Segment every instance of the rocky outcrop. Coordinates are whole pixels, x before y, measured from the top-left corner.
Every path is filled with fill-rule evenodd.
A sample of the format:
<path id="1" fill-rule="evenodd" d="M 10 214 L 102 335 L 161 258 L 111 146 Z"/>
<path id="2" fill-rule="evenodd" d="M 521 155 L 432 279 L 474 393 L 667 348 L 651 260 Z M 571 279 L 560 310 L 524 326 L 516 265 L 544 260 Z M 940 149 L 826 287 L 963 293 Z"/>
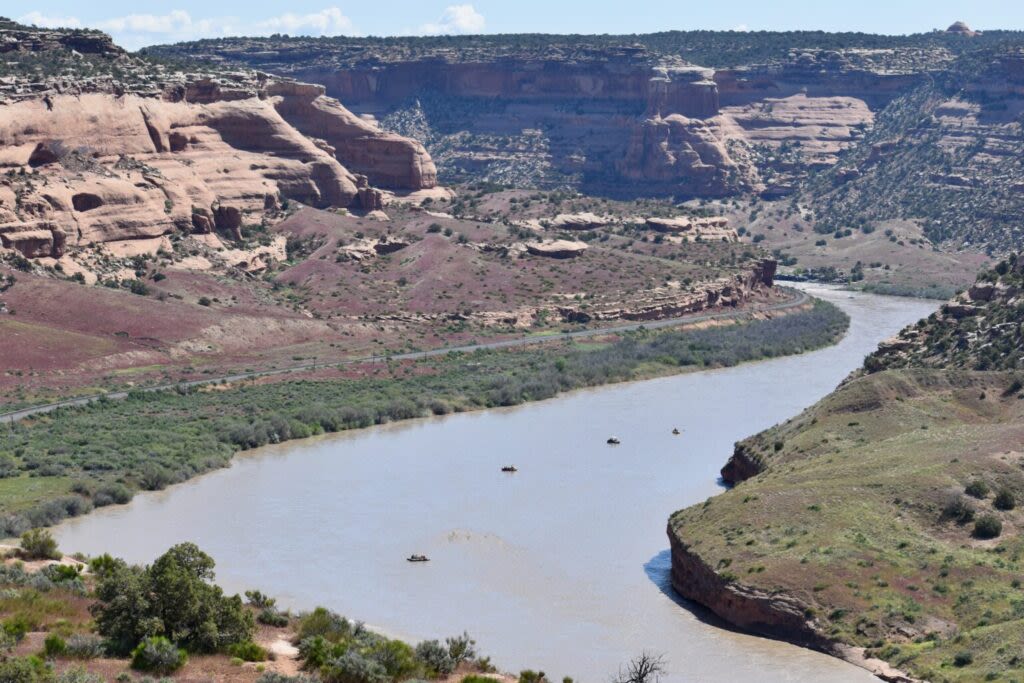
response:
<path id="1" fill-rule="evenodd" d="M 946 29 L 946 33 L 963 36 L 972 37 L 979 35 L 979 33 L 972 30 L 964 21 L 956 21 Z"/>
<path id="2" fill-rule="evenodd" d="M 594 214 L 590 212 L 582 212 L 584 213 L 566 214 L 559 214 L 554 218 L 547 222 L 542 222 L 547 227 L 554 230 L 590 230 L 604 227 L 611 223 L 611 219 Z"/>
<path id="3" fill-rule="evenodd" d="M 353 171 L 366 175 L 372 184 L 386 187 L 413 190 L 428 189 L 436 186 L 437 176 L 436 169 L 429 155 L 420 143 L 402 136 L 382 131 L 349 111 L 336 100 L 325 96 L 323 86 L 287 81 L 277 81 L 267 87 L 266 93 L 279 113 L 302 133 L 310 137 L 323 140 L 334 149 L 334 155 Z"/>
<path id="4" fill-rule="evenodd" d="M 563 259 L 574 258 L 580 256 L 589 248 L 585 242 L 569 240 L 547 240 L 543 241 L 526 243 L 527 252 L 533 255 L 559 259 Z"/>
<path id="5" fill-rule="evenodd" d="M 760 634 L 782 639 L 819 650 L 831 651 L 831 642 L 819 632 L 812 618 L 808 617 L 809 606 L 798 599 L 787 594 L 765 592 L 733 580 L 728 573 L 719 574 L 685 543 L 670 522 L 668 530 L 671 552 L 671 585 L 677 593 L 704 606 L 734 626 Z"/>
<path id="6" fill-rule="evenodd" d="M 117 57 L 125 54 L 124 50 L 113 43 L 109 35 L 96 30 L 49 30 L 23 26 L 0 17 L 0 53 L 12 56 L 16 53 L 40 53 L 71 50 L 84 55 L 96 55 L 106 57 Z"/>
<path id="7" fill-rule="evenodd" d="M 324 94 L 323 86 L 299 83 L 249 70 L 212 69 L 198 74 L 175 70 L 117 49 L 106 35 L 92 31 L 47 30 L 24 26 L 0 18 L 0 52 L 30 52 L 41 55 L 39 63 L 10 61 L 0 85 L 0 230 L 5 236 L 1 245 L 30 257 L 59 257 L 66 245 L 73 247 L 128 240 L 149 240 L 175 231 L 224 234 L 240 239 L 245 223 L 256 223 L 280 210 L 284 199 L 320 207 L 353 207 L 375 212 L 383 207 L 384 195 L 375 185 L 413 191 L 434 187 L 437 178 L 432 160 L 418 142 L 376 128 Z"/>
<path id="8" fill-rule="evenodd" d="M 738 442 L 734 447 L 734 451 L 720 472 L 723 481 L 730 485 L 735 485 L 760 473 L 764 470 L 764 464 L 759 452 L 746 442 Z"/>
<path id="9" fill-rule="evenodd" d="M 40 100 L 23 100 L 0 109 L 0 168 L 35 168 L 31 177 L 14 174 L 1 181 L 15 197 L 14 211 L 6 214 L 0 227 L 46 228 L 67 233 L 71 245 L 85 245 L 117 240 L 155 237 L 179 229 L 209 231 L 212 227 L 236 234 L 246 215 L 260 215 L 281 196 L 320 206 L 349 206 L 357 196 L 356 180 L 344 167 L 288 124 L 270 105 L 257 97 L 199 104 L 95 93 L 75 97 L 57 94 L 48 105 Z M 39 149 L 57 150 L 40 160 Z"/>
<path id="10" fill-rule="evenodd" d="M 724 217 L 677 217 L 673 218 L 655 217 L 648 217 L 646 221 L 646 226 L 655 231 L 679 236 L 686 241 L 696 241 L 701 240 L 738 242 L 738 235 L 735 230 L 728 228 L 728 219 Z"/>
<path id="11" fill-rule="evenodd" d="M 773 284 L 775 261 L 767 259 L 758 263 L 747 272 L 721 278 L 685 288 L 678 283 L 674 283 L 640 293 L 631 299 L 606 302 L 599 297 L 594 298 L 585 305 L 567 305 L 559 307 L 558 312 L 561 318 L 569 322 L 581 322 L 622 320 L 645 321 L 671 318 L 716 309 L 739 307 L 757 294 L 766 292 Z"/>
<path id="12" fill-rule="evenodd" d="M 754 187 L 754 168 L 734 159 L 728 149 L 718 121 L 687 118 L 678 114 L 671 114 L 663 118 L 659 116 L 639 123 L 634 127 L 625 155 L 615 166 L 623 177 L 647 183 L 648 190 L 705 196 L 725 196 Z"/>
<path id="13" fill-rule="evenodd" d="M 681 537 L 681 531 L 670 521 L 667 531 L 670 543 L 671 563 L 670 581 L 673 590 L 683 597 L 706 608 L 731 625 L 747 631 L 827 653 L 863 668 L 888 683 L 923 683 L 883 661 L 867 657 L 863 649 L 851 647 L 829 638 L 812 615 L 814 611 L 810 606 L 792 594 L 780 591 L 767 591 L 743 583 L 724 569 L 720 574 Z"/>
<path id="14" fill-rule="evenodd" d="M 382 208 L 382 194 L 338 161 L 347 157 L 382 183 L 412 189 L 432 186 L 436 178 L 430 158 L 416 142 L 377 130 L 361 121 L 335 101 L 322 97 L 320 87 L 270 81 L 259 87 L 228 87 L 206 78 L 165 88 L 158 97 L 103 92 L 23 98 L 0 107 L 0 169 L 14 170 L 0 181 L 0 231 L 7 235 L 2 244 L 27 256 L 59 256 L 65 240 L 73 247 L 129 239 L 153 238 L 177 230 L 204 232 L 218 230 L 239 238 L 242 225 L 278 208 L 279 197 L 317 206 Z M 286 119 L 287 115 L 308 131 L 314 122 L 340 149 L 323 146 Z"/>

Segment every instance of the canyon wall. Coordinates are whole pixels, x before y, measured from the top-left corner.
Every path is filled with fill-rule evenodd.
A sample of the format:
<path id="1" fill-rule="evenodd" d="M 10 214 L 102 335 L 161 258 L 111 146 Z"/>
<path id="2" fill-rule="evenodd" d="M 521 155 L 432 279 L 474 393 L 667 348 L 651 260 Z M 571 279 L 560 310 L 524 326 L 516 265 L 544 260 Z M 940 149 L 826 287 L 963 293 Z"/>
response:
<path id="1" fill-rule="evenodd" d="M 752 191 L 778 195 L 791 193 L 797 177 L 807 169 L 834 165 L 841 150 L 857 141 L 873 120 L 873 108 L 880 107 L 920 77 L 912 74 L 885 75 L 825 61 L 818 70 L 803 62 L 787 67 L 711 70 L 670 60 L 651 61 L 649 55 L 635 54 L 594 62 L 547 60 L 534 63 L 510 60 L 468 64 L 426 60 L 336 71 L 298 69 L 299 78 L 323 83 L 329 92 L 368 114 L 384 115 L 418 97 L 435 94 L 454 99 L 440 108 L 450 110 L 433 115 L 428 104 L 425 118 L 445 119 L 449 128 L 463 126 L 471 135 L 461 138 L 454 166 L 479 168 L 481 156 L 493 162 L 504 150 L 488 149 L 486 141 L 474 140 L 471 133 L 516 135 L 529 128 L 543 131 L 548 143 L 542 151 L 553 168 L 568 176 L 579 175 L 594 188 L 629 193 L 714 197 Z M 489 114 L 474 121 L 450 109 L 486 100 Z M 785 146 L 796 150 L 795 158 L 774 157 L 774 153 Z"/>
<path id="2" fill-rule="evenodd" d="M 835 165 L 839 152 L 860 141 L 879 109 L 926 77 L 925 72 L 948 57 L 940 50 L 793 50 L 784 59 L 732 68 L 705 68 L 636 44 L 593 46 L 554 37 L 522 46 L 498 43 L 458 50 L 449 46 L 339 44 L 335 47 L 303 40 L 245 39 L 179 46 L 190 54 L 244 64 L 320 84 L 357 113 L 382 120 L 383 126 L 421 140 L 433 154 L 442 177 L 453 181 L 482 179 L 510 185 L 570 185 L 614 195 L 676 195 L 682 197 L 716 197 L 754 192 L 770 196 L 789 195 L 806 173 Z"/>

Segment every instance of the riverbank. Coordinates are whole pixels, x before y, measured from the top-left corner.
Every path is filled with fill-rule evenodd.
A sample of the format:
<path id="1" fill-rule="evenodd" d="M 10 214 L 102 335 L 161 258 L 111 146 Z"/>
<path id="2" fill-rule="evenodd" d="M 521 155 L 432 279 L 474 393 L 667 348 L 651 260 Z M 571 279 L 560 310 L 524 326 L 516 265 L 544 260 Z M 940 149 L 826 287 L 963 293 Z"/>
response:
<path id="1" fill-rule="evenodd" d="M 800 414 L 739 443 L 721 475 L 736 486 L 725 493 L 673 514 L 669 522 L 674 588 L 680 594 L 707 607 L 738 627 L 823 651 L 861 665 L 888 680 L 1019 680 L 1024 671 L 1019 652 L 1024 615 L 1022 513 L 1018 504 L 1023 498 L 1024 385 L 1019 367 L 1020 339 L 1018 299 L 1024 266 L 1014 259 L 983 275 L 968 292 L 885 343 L 833 393 Z"/>
<path id="2" fill-rule="evenodd" d="M 16 535 L 28 527 L 49 525 L 105 505 L 127 503 L 137 490 L 157 490 L 227 464 L 236 451 L 300 438 L 398 420 L 542 400 L 573 389 L 646 378 L 800 352 L 832 343 L 845 332 L 849 319 L 833 305 L 820 301 L 784 314 L 734 324 L 686 330 L 638 330 L 602 338 L 575 340 L 556 346 L 456 353 L 443 356 L 322 369 L 317 374 L 275 382 L 275 378 L 158 392 L 136 392 L 121 400 L 102 400 L 41 415 L 15 424 L 9 433 L 4 464 L 10 476 L 0 480 L 0 512 L 4 514 L 2 535 Z"/>

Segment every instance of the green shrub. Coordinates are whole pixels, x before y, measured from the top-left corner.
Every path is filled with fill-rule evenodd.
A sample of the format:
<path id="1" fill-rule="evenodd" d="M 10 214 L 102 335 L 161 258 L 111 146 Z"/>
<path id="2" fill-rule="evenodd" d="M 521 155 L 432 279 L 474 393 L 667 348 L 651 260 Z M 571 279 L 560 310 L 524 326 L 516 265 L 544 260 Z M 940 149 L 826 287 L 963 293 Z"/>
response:
<path id="1" fill-rule="evenodd" d="M 375 643 L 370 649 L 369 656 L 383 667 L 389 678 L 396 680 L 404 680 L 416 673 L 419 668 L 413 648 L 409 645 L 401 641 L 382 638 Z"/>
<path id="2" fill-rule="evenodd" d="M 967 651 L 962 651 L 955 654 L 953 662 L 955 667 L 964 667 L 973 663 L 973 654 Z"/>
<path id="3" fill-rule="evenodd" d="M 97 507 L 102 507 L 113 504 L 125 504 L 131 501 L 133 494 L 131 490 L 123 484 L 115 483 L 99 486 L 93 496 L 93 504 Z"/>
<path id="4" fill-rule="evenodd" d="M 964 490 L 966 494 L 978 499 L 983 499 L 987 497 L 989 493 L 989 487 L 985 482 L 979 479 L 977 479 L 968 483 Z"/>
<path id="5" fill-rule="evenodd" d="M 276 607 L 276 599 L 270 597 L 257 590 L 245 590 L 245 596 L 248 604 L 258 609 L 270 609 Z"/>
<path id="6" fill-rule="evenodd" d="M 106 683 L 106 679 L 99 675 L 88 671 L 80 667 L 75 667 L 61 672 L 56 678 L 56 683 Z"/>
<path id="7" fill-rule="evenodd" d="M 339 656 L 328 661 L 320 670 L 321 679 L 326 683 L 387 683 L 389 678 L 384 668 L 376 661 L 364 656 L 357 651 L 352 649 Z"/>
<path id="8" fill-rule="evenodd" d="M 264 672 L 257 678 L 256 683 L 319 683 L 319 679 L 302 674 L 295 676 L 289 676 L 275 672 Z"/>
<path id="9" fill-rule="evenodd" d="M 975 523 L 974 532 L 974 536 L 981 539 L 988 539 L 997 537 L 1001 534 L 1002 528 L 1002 522 L 992 514 L 987 514 L 980 517 Z"/>
<path id="10" fill-rule="evenodd" d="M 345 618 L 323 607 L 317 607 L 314 611 L 301 617 L 299 624 L 298 635 L 300 641 L 313 637 L 320 636 L 330 642 L 338 642 L 352 635 L 353 630 L 351 622 Z"/>
<path id="11" fill-rule="evenodd" d="M 266 608 L 259 612 L 257 616 L 257 621 L 261 624 L 281 628 L 287 626 L 290 620 L 287 614 L 280 612 L 273 608 Z"/>
<path id="12" fill-rule="evenodd" d="M 246 662 L 259 662 L 266 661 L 267 657 L 267 651 L 262 647 L 251 641 L 236 643 L 228 647 L 227 651 L 229 655 L 236 657 Z"/>
<path id="13" fill-rule="evenodd" d="M 40 560 L 59 559 L 61 556 L 58 550 L 57 542 L 49 531 L 44 529 L 32 529 L 23 533 L 21 537 L 21 549 L 23 557 L 30 560 Z"/>
<path id="14" fill-rule="evenodd" d="M 34 656 L 26 657 L 10 657 L 0 662 L 0 680 L 4 683 L 43 683 L 49 680 L 49 671 L 44 660 Z"/>
<path id="15" fill-rule="evenodd" d="M 1009 489 L 1001 488 L 997 493 L 993 501 L 993 504 L 997 509 L 1006 511 L 1014 509 L 1016 505 L 1015 495 Z"/>
<path id="16" fill-rule="evenodd" d="M 417 645 L 415 650 L 416 656 L 431 672 L 441 675 L 446 675 L 452 673 L 455 668 L 455 662 L 453 661 L 448 648 L 442 645 L 436 640 L 429 640 L 421 642 Z"/>
<path id="17" fill-rule="evenodd" d="M 303 664 L 303 669 L 314 671 L 323 666 L 332 655 L 335 646 L 322 636 L 317 635 L 302 639 L 298 645 L 299 657 Z"/>
<path id="18" fill-rule="evenodd" d="M 103 638 L 90 634 L 73 634 L 67 638 L 65 652 L 66 657 L 78 659 L 92 659 L 104 656 Z"/>
<path id="19" fill-rule="evenodd" d="M 173 643 L 162 636 L 145 638 L 131 653 L 131 667 L 137 670 L 162 674 L 172 673 L 183 666 L 187 660 L 187 654 Z"/>
<path id="20" fill-rule="evenodd" d="M 966 524 L 973 520 L 975 515 L 974 510 L 969 503 L 960 496 L 956 496 L 948 502 L 943 511 L 943 518 L 953 521 L 961 525 Z"/>
<path id="21" fill-rule="evenodd" d="M 3 629 L 6 635 L 13 639 L 16 643 L 24 639 L 25 635 L 32 629 L 32 625 L 24 615 L 15 615 L 10 617 L 3 622 Z"/>
<path id="22" fill-rule="evenodd" d="M 548 683 L 548 679 L 546 678 L 546 674 L 542 671 L 522 670 L 519 675 L 518 683 Z"/>
<path id="23" fill-rule="evenodd" d="M 462 635 L 446 638 L 446 644 L 451 658 L 456 665 L 471 660 L 476 657 L 476 651 L 475 649 L 476 641 L 471 638 L 466 631 Z"/>
<path id="24" fill-rule="evenodd" d="M 65 654 L 67 647 L 65 640 L 57 634 L 50 634 L 44 639 L 43 650 L 44 656 L 48 658 L 55 658 Z"/>

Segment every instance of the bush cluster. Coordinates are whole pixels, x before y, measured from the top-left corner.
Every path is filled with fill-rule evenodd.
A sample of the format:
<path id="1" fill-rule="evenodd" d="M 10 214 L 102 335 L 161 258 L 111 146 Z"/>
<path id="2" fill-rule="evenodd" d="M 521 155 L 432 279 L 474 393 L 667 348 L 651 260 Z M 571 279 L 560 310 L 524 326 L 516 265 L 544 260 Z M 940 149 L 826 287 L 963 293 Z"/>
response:
<path id="1" fill-rule="evenodd" d="M 403 642 L 372 633 L 362 626 L 321 607 L 300 618 L 298 632 L 300 658 L 306 671 L 315 672 L 326 683 L 386 683 L 418 677 L 431 678 L 451 674 L 460 663 L 476 660 L 475 641 L 467 634 L 449 638 L 443 643 L 436 640 L 423 641 L 414 648 Z"/>
<path id="2" fill-rule="evenodd" d="M 192 543 L 182 543 L 173 547 L 148 567 L 131 566 L 118 559 L 105 563 L 96 587 L 97 602 L 91 608 L 98 631 L 105 639 L 109 650 L 117 654 L 134 653 L 139 645 L 155 637 L 165 638 L 176 646 L 192 652 L 215 652 L 249 641 L 255 627 L 252 615 L 245 609 L 239 596 L 225 596 L 220 588 L 212 583 L 214 561 Z"/>

